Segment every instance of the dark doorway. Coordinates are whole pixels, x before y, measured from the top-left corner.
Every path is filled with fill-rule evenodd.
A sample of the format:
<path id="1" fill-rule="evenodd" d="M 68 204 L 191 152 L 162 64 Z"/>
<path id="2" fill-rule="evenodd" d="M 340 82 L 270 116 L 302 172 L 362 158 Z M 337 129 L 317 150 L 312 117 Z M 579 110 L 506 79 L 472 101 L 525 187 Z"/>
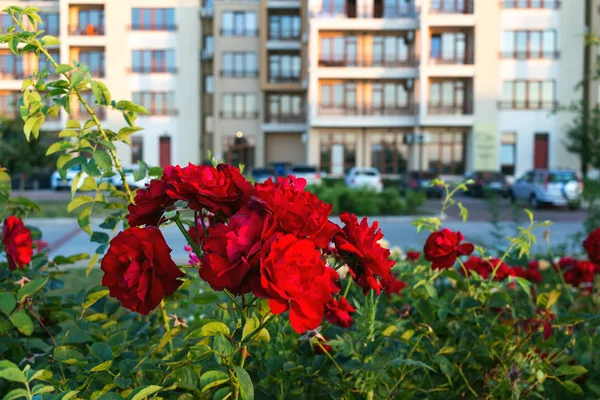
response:
<path id="1" fill-rule="evenodd" d="M 159 146 L 159 158 L 160 168 L 164 168 L 167 166 L 171 165 L 171 138 L 167 136 L 162 136 L 164 137 L 160 137 Z"/>
<path id="2" fill-rule="evenodd" d="M 534 168 L 539 169 L 548 169 L 549 149 L 549 137 L 547 133 L 536 133 L 534 141 Z"/>

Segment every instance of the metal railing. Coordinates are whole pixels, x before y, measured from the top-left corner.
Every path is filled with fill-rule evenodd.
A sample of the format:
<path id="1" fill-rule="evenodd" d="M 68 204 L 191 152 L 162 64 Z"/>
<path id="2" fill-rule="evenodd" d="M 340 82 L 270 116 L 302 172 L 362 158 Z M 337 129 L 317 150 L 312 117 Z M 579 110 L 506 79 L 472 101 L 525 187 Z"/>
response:
<path id="1" fill-rule="evenodd" d="M 531 101 L 527 100 L 523 101 L 511 100 L 502 100 L 497 103 L 500 110 L 556 110 L 559 105 L 558 101 Z"/>
<path id="2" fill-rule="evenodd" d="M 413 67 L 418 65 L 418 60 L 415 56 L 411 56 L 405 59 L 395 59 L 372 57 L 358 57 L 348 58 L 343 56 L 339 57 L 324 57 L 321 55 L 319 59 L 319 66 L 326 67 Z"/>
<path id="3" fill-rule="evenodd" d="M 378 18 L 388 19 L 405 18 L 415 18 L 417 15 L 417 11 L 413 4 L 404 4 L 391 5 L 387 6 L 377 5 L 362 7 L 357 7 L 356 5 L 346 4 L 339 7 L 334 7 L 327 9 L 323 9 L 312 12 L 312 16 L 325 17 L 340 17 L 365 19 Z"/>
<path id="4" fill-rule="evenodd" d="M 220 35 L 223 36 L 244 37 L 254 37 L 258 36 L 258 30 L 254 29 L 255 30 L 239 29 L 221 29 L 220 31 Z"/>
<path id="5" fill-rule="evenodd" d="M 219 113 L 221 118 L 236 119 L 255 119 L 259 117 L 259 112 L 257 111 L 251 112 L 239 111 L 241 112 L 233 111 L 222 111 Z"/>
<path id="6" fill-rule="evenodd" d="M 258 75 L 258 70 L 222 70 L 221 69 L 220 74 L 222 77 L 241 78 L 256 78 Z"/>
<path id="7" fill-rule="evenodd" d="M 76 36 L 103 36 L 105 33 L 105 29 L 104 25 L 95 25 L 89 24 L 85 25 L 73 24 L 69 26 L 69 34 Z"/>
<path id="8" fill-rule="evenodd" d="M 559 51 L 534 51 L 528 50 L 530 51 L 520 51 L 500 52 L 500 57 L 506 59 L 515 59 L 519 60 L 532 59 L 557 59 L 561 56 Z"/>
<path id="9" fill-rule="evenodd" d="M 270 123 L 302 123 L 306 122 L 306 113 L 297 114 L 287 113 L 271 114 L 267 113 L 265 117 L 265 122 Z"/>
<path id="10" fill-rule="evenodd" d="M 417 115 L 417 106 L 414 102 L 405 106 L 389 107 L 378 107 L 370 105 L 342 106 L 335 106 L 319 105 L 318 113 L 321 115 L 348 116 L 406 116 Z"/>
<path id="11" fill-rule="evenodd" d="M 135 31 L 176 31 L 177 29 L 177 25 L 173 24 L 158 24 L 155 23 L 151 24 L 134 24 L 130 25 L 130 30 Z"/>
<path id="12" fill-rule="evenodd" d="M 429 103 L 428 108 L 428 115 L 473 115 L 473 109 L 472 102 L 471 101 L 458 104 L 449 104 Z"/>
<path id="13" fill-rule="evenodd" d="M 285 75 L 279 74 L 269 74 L 268 81 L 271 83 L 301 83 L 303 77 L 299 76 Z"/>
<path id="14" fill-rule="evenodd" d="M 143 66 L 136 66 L 129 69 L 129 72 L 136 73 L 144 74 L 155 73 L 177 73 L 177 68 L 175 67 L 170 67 L 164 66 L 166 67 L 158 66 L 145 66 L 141 65 Z"/>
<path id="15" fill-rule="evenodd" d="M 474 14 L 474 0 L 432 0 L 430 6 L 430 14 Z"/>
<path id="16" fill-rule="evenodd" d="M 504 0 L 500 2 L 500 6 L 505 9 L 559 9 L 561 6 L 561 1 L 559 0 Z"/>
<path id="17" fill-rule="evenodd" d="M 474 56 L 473 52 L 467 52 L 463 54 L 445 55 L 431 56 L 429 60 L 430 64 L 435 65 L 472 65 L 474 62 Z"/>

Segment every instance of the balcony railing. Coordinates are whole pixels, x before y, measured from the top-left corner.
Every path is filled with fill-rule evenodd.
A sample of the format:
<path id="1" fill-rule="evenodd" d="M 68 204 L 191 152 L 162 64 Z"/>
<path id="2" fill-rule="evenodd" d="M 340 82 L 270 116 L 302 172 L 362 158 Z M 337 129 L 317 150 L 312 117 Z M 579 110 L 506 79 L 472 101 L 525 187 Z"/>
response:
<path id="1" fill-rule="evenodd" d="M 503 100 L 498 102 L 499 108 L 503 110 L 557 110 L 559 103 L 556 101 L 533 101 L 525 100 L 527 101 L 515 100 Z"/>
<path id="2" fill-rule="evenodd" d="M 500 2 L 501 7 L 505 9 L 559 9 L 561 6 L 561 0 L 525 0 L 527 1 L 519 0 L 505 0 Z"/>
<path id="3" fill-rule="evenodd" d="M 373 5 L 373 7 L 357 7 L 356 5 L 348 4 L 343 5 L 330 8 L 325 8 L 313 13 L 313 16 L 328 17 L 339 17 L 368 19 L 377 18 L 391 19 L 402 18 L 415 18 L 417 14 L 416 10 L 413 4 L 404 4 L 392 4 L 384 7 L 380 5 Z"/>
<path id="4" fill-rule="evenodd" d="M 449 104 L 429 103 L 428 110 L 429 115 L 473 115 L 473 108 L 471 102 L 466 102 L 459 104 Z"/>
<path id="5" fill-rule="evenodd" d="M 474 0 L 432 0 L 430 7 L 430 14 L 473 14 L 474 10 Z"/>
<path id="6" fill-rule="evenodd" d="M 269 78 L 268 79 L 270 83 L 301 83 L 302 79 L 300 76 L 296 76 L 277 74 L 269 74 Z"/>
<path id="7" fill-rule="evenodd" d="M 177 73 L 177 68 L 173 66 L 169 67 L 170 66 L 135 66 L 131 68 L 130 67 L 129 72 L 142 74 L 159 73 Z"/>
<path id="8" fill-rule="evenodd" d="M 209 60 L 213 58 L 214 54 L 214 49 L 206 48 L 201 51 L 201 59 L 204 60 Z"/>
<path id="9" fill-rule="evenodd" d="M 403 59 L 397 59 L 370 57 L 356 57 L 352 58 L 340 57 L 328 57 L 320 56 L 319 61 L 319 66 L 326 67 L 413 67 L 418 65 L 418 60 L 413 56 Z"/>
<path id="10" fill-rule="evenodd" d="M 255 78 L 259 75 L 257 70 L 221 70 L 219 74 L 223 77 L 240 78 Z"/>
<path id="11" fill-rule="evenodd" d="M 258 30 L 249 30 L 227 29 L 221 29 L 220 31 L 220 35 L 223 36 L 244 37 L 254 37 L 258 36 Z"/>
<path id="12" fill-rule="evenodd" d="M 201 8 L 200 13 L 201 18 L 212 18 L 214 15 L 214 8 L 211 6 L 205 6 Z"/>
<path id="13" fill-rule="evenodd" d="M 515 59 L 519 60 L 532 59 L 557 59 L 561 56 L 559 51 L 534 51 L 528 50 L 530 51 L 520 51 L 500 52 L 500 57 L 506 59 Z"/>
<path id="14" fill-rule="evenodd" d="M 302 36 L 300 31 L 295 31 L 297 30 L 291 31 L 284 30 L 282 31 L 273 31 L 269 32 L 269 40 L 288 41 L 300 41 Z"/>
<path id="15" fill-rule="evenodd" d="M 84 25 L 74 24 L 69 26 L 69 34 L 76 36 L 101 36 L 105 34 L 105 29 L 103 25 L 94 25 L 90 24 Z"/>
<path id="16" fill-rule="evenodd" d="M 430 64 L 437 65 L 472 65 L 474 62 L 474 55 L 471 51 L 463 54 L 443 55 L 430 56 Z"/>
<path id="17" fill-rule="evenodd" d="M 306 116 L 304 113 L 300 114 L 278 113 L 280 114 L 267 114 L 265 120 L 268 123 L 306 123 Z"/>
<path id="18" fill-rule="evenodd" d="M 319 114 L 322 115 L 347 116 L 408 116 L 417 114 L 416 105 L 412 103 L 405 106 L 390 107 L 380 106 L 376 107 L 371 105 L 353 106 L 335 106 L 319 105 Z"/>
<path id="19" fill-rule="evenodd" d="M 25 78 L 29 76 L 29 73 L 25 73 L 25 71 L 23 70 L 16 70 L 14 71 L 0 71 L 0 79 L 2 80 L 21 79 Z"/>
<path id="20" fill-rule="evenodd" d="M 222 118 L 235 119 L 256 119 L 260 116 L 258 111 L 252 111 L 248 112 L 242 111 L 221 111 L 220 113 L 220 117 Z"/>
<path id="21" fill-rule="evenodd" d="M 135 31 L 176 31 L 177 29 L 177 25 L 173 24 L 159 24 L 153 23 L 155 24 L 133 24 L 130 26 L 130 30 Z"/>

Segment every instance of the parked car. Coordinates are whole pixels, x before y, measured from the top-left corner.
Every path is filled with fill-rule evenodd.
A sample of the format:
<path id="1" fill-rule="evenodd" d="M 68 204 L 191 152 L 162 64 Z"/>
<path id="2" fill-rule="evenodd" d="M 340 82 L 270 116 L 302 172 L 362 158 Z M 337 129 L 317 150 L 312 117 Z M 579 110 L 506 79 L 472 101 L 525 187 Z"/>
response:
<path id="1" fill-rule="evenodd" d="M 306 179 L 308 185 L 315 184 L 321 184 L 321 175 L 319 171 L 316 167 L 312 166 L 302 165 L 294 165 L 290 167 L 285 175 L 293 175 L 298 178 L 302 178 Z"/>
<path id="2" fill-rule="evenodd" d="M 345 177 L 345 184 L 347 187 L 356 189 L 361 188 L 367 188 L 372 189 L 378 192 L 381 192 L 383 188 L 382 178 L 379 172 L 376 168 L 362 167 L 352 167 L 347 173 Z"/>
<path id="3" fill-rule="evenodd" d="M 85 172 L 82 172 L 82 165 L 76 165 L 66 171 L 65 181 L 62 179 L 58 171 L 53 172 L 52 176 L 51 174 L 50 188 L 57 191 L 59 190 L 66 189 L 66 190 L 70 189 L 73 181 L 77 174 L 82 173 L 81 177 L 78 182 L 78 188 L 82 186 L 85 178 L 88 176 Z"/>
<path id="4" fill-rule="evenodd" d="M 411 171 L 408 176 L 408 181 L 403 177 L 400 181 L 400 193 L 404 196 L 409 191 L 423 191 L 430 198 L 442 198 L 445 192 L 442 184 L 431 186 L 431 182 L 438 178 L 438 175 L 429 171 Z"/>
<path id="5" fill-rule="evenodd" d="M 253 180 L 257 183 L 262 183 L 266 181 L 271 178 L 274 182 L 277 180 L 277 175 L 274 168 L 266 167 L 268 168 L 254 168 L 252 171 L 251 175 Z"/>
<path id="6" fill-rule="evenodd" d="M 288 162 L 287 162 L 272 162 L 268 165 L 274 169 L 276 176 L 286 176 L 289 172 L 290 167 L 291 169 L 292 163 Z"/>
<path id="7" fill-rule="evenodd" d="M 474 182 L 467 185 L 467 195 L 475 197 L 484 197 L 488 193 L 494 193 L 497 195 L 508 198 L 510 193 L 510 186 L 502 173 L 496 172 L 473 172 L 465 176 L 465 180 L 471 180 Z"/>
<path id="8" fill-rule="evenodd" d="M 148 185 L 153 178 L 146 176 L 140 180 L 136 181 L 135 178 L 134 173 L 139 170 L 140 167 L 139 164 L 131 164 L 133 165 L 124 166 L 123 169 L 125 173 L 125 178 L 128 184 L 132 188 L 145 188 L 147 183 Z M 121 177 L 117 172 L 111 179 L 111 183 L 118 188 L 124 185 Z"/>
<path id="9" fill-rule="evenodd" d="M 527 201 L 532 208 L 538 208 L 543 204 L 551 204 L 557 206 L 568 206 L 572 209 L 578 209 L 580 205 L 581 197 L 583 190 L 583 183 L 575 172 L 571 170 L 552 169 L 548 170 L 537 169 L 529 171 L 520 178 L 514 182 L 511 188 L 510 196 L 513 203 L 517 201 Z"/>

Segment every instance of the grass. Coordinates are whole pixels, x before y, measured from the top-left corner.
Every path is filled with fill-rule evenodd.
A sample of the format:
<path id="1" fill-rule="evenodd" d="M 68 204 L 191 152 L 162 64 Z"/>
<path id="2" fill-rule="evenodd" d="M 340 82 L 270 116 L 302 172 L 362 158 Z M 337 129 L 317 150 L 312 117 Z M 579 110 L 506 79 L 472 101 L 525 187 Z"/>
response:
<path id="1" fill-rule="evenodd" d="M 81 210 L 81 208 L 73 211 L 70 213 L 66 211 L 70 200 L 37 200 L 36 203 L 40 208 L 40 210 L 33 212 L 28 215 L 29 218 L 76 218 Z M 107 210 L 102 208 L 102 205 L 98 204 L 93 208 L 93 217 L 104 217 L 116 211 L 115 209 Z"/>

